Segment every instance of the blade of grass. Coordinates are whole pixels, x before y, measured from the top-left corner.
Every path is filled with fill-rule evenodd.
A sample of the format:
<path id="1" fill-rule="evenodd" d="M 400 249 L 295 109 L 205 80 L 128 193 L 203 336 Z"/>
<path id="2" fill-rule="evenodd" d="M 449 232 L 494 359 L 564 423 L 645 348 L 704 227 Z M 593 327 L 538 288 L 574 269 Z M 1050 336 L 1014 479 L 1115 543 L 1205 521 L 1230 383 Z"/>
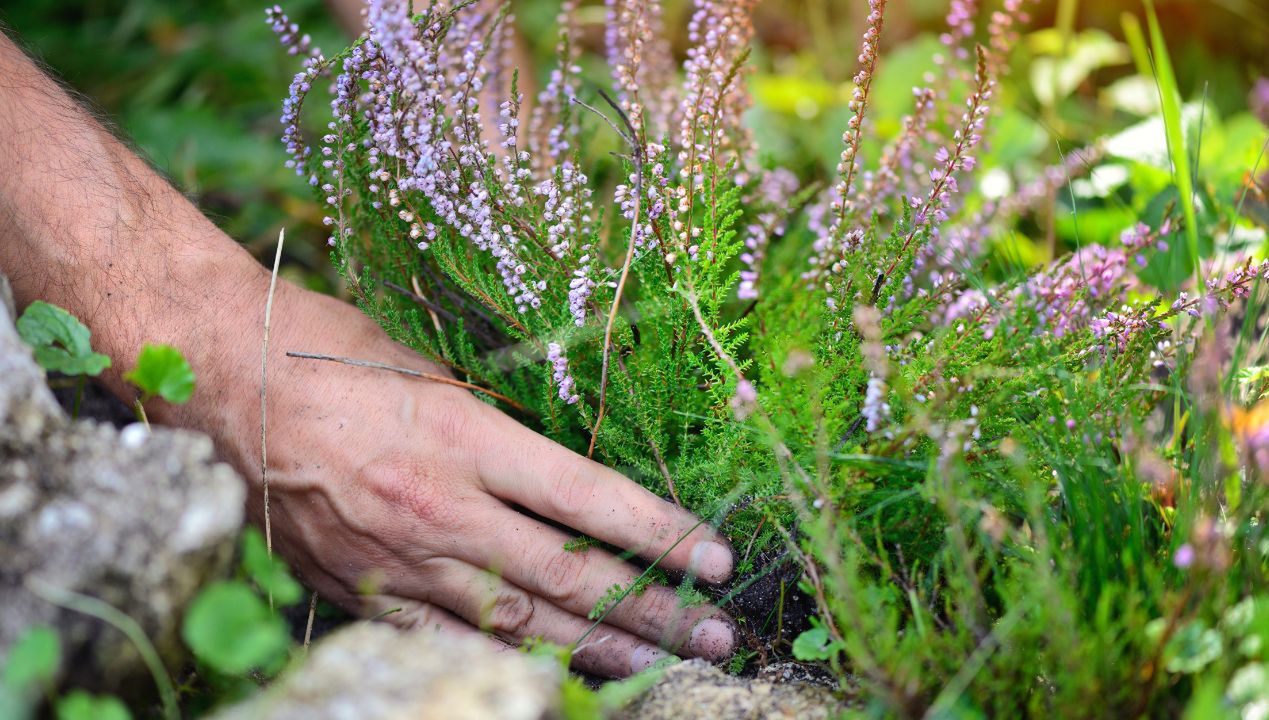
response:
<path id="1" fill-rule="evenodd" d="M 154 680 L 160 696 L 164 720 L 180 720 L 181 716 L 175 688 L 157 651 L 137 621 L 108 603 L 97 598 L 54 586 L 37 577 L 26 579 L 26 587 L 33 594 L 52 604 L 94 617 L 114 627 L 131 641 Z"/>
<path id="2" fill-rule="evenodd" d="M 1181 197 L 1181 206 L 1184 214 L 1186 236 L 1196 282 L 1196 290 L 1201 292 L 1204 286 L 1199 252 L 1198 231 L 1189 156 L 1186 150 L 1181 104 L 1181 97 L 1171 62 L 1154 7 L 1153 0 L 1144 0 L 1154 63 L 1154 75 L 1159 96 L 1174 181 Z"/>
<path id="3" fill-rule="evenodd" d="M 1124 34 L 1125 40 L 1129 46 L 1137 72 L 1144 77 L 1151 77 L 1153 72 L 1148 48 L 1139 19 L 1131 13 L 1125 12 L 1121 14 L 1121 24 Z"/>

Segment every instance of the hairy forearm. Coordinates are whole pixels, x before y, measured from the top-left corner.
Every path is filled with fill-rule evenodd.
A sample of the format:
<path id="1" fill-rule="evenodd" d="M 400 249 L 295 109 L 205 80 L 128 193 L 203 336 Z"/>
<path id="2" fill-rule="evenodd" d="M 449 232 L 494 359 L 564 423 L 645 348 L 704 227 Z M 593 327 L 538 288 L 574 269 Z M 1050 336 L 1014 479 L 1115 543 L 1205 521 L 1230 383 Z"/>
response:
<path id="1" fill-rule="evenodd" d="M 241 372 L 251 353 L 242 350 L 241 324 L 254 321 L 267 278 L 260 265 L 101 125 L 6 38 L 0 35 L 0 270 L 10 277 L 19 306 L 40 298 L 66 308 L 91 327 L 95 349 L 112 356 L 115 365 L 103 378 L 117 394 L 128 397 L 122 377 L 144 342 L 176 344 L 189 358 L 205 388 L 224 387 L 232 374 Z M 216 398 L 202 397 L 200 404 L 216 402 Z M 160 415 L 175 409 L 157 408 Z"/>

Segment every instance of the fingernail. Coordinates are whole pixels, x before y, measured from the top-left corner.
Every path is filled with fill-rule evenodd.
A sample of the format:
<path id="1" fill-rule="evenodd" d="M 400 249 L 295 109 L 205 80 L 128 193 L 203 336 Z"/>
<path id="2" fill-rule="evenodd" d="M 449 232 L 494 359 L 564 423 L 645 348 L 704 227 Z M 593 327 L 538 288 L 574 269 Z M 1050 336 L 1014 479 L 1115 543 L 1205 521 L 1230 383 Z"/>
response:
<path id="1" fill-rule="evenodd" d="M 734 648 L 735 642 L 733 630 L 729 624 L 716 618 L 706 618 L 697 624 L 692 632 L 689 644 L 689 649 L 694 656 L 713 660 L 717 660 L 729 657 Z"/>
<path id="2" fill-rule="evenodd" d="M 647 669 L 663 659 L 669 657 L 668 653 L 655 646 L 645 645 L 635 649 L 631 657 L 631 673 L 637 673 Z"/>
<path id="3" fill-rule="evenodd" d="M 693 549 L 691 556 L 691 567 L 698 577 L 708 582 L 717 583 L 727 580 L 731 576 L 733 564 L 732 554 L 730 549 L 716 542 L 706 541 L 697 544 Z"/>

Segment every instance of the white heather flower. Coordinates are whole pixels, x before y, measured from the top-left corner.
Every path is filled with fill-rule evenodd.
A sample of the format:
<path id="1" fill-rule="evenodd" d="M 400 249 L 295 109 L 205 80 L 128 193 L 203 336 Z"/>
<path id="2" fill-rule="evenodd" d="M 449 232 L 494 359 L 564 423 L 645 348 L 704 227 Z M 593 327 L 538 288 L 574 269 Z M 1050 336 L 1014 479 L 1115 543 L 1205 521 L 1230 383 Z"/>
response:
<path id="1" fill-rule="evenodd" d="M 887 390 L 884 380 L 873 374 L 868 381 L 863 407 L 861 413 L 865 419 L 867 432 L 876 432 L 890 416 L 890 405 L 885 402 Z"/>

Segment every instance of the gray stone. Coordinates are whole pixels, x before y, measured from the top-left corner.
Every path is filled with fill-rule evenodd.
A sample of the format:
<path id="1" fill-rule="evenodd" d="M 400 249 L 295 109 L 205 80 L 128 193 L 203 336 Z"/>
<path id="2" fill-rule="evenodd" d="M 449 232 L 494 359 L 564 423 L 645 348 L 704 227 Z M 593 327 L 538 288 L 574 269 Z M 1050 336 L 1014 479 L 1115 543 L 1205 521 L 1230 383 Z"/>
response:
<path id="1" fill-rule="evenodd" d="M 306 661 L 289 670 L 263 693 L 216 716 L 215 720 L 433 720 L 533 720 L 556 717 L 562 673 L 557 664 L 508 650 L 498 650 L 490 640 L 475 636 L 442 636 L 429 629 L 402 631 L 382 623 L 360 622 L 341 630 L 315 645 Z"/>
<path id="2" fill-rule="evenodd" d="M 57 404 L 40 369 L 13 326 L 11 305 L 0 300 L 0 609 L 0 667 L 14 641 L 34 625 L 57 627 L 74 681 L 109 690 L 138 677 L 139 655 L 121 633 L 90 617 L 49 602 L 71 591 L 99 598 L 135 620 L 169 661 L 180 656 L 179 621 L 185 606 L 205 580 L 224 569 L 242 521 L 245 487 L 233 470 L 215 461 L 211 442 L 202 435 L 156 428 L 119 431 L 91 421 L 72 422 Z M 7 283 L 0 283 L 0 299 L 8 296 Z"/>
<path id="3" fill-rule="evenodd" d="M 803 720 L 818 720 L 838 717 L 848 706 L 837 694 L 822 685 L 791 682 L 787 683 L 731 676 L 701 660 L 691 660 L 668 667 L 654 686 L 631 702 L 613 717 L 618 720 L 700 720 L 788 718 Z"/>

